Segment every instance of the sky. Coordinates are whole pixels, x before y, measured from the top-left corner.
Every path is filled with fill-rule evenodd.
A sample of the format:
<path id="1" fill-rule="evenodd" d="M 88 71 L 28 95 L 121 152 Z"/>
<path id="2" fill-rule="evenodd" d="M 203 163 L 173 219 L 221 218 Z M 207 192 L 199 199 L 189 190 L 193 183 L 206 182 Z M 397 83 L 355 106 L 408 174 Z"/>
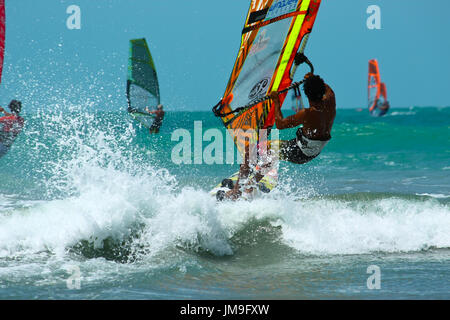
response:
<path id="1" fill-rule="evenodd" d="M 250 0 L 69 0 L 6 0 L 6 43 L 4 68 L 0 92 L 0 105 L 5 105 L 13 98 L 20 99 L 28 109 L 44 109 L 56 105 L 117 110 L 126 108 L 125 88 L 130 39 L 146 37 L 157 69 L 160 85 L 161 99 L 167 110 L 196 111 L 208 111 L 219 101 L 223 94 L 232 70 L 240 44 L 240 37 Z M 368 60 L 374 58 L 379 60 L 382 81 L 387 84 L 388 96 L 392 107 L 431 106 L 450 106 L 450 18 L 450 1 L 446 0 L 323 0 L 305 53 L 313 63 L 316 70 L 335 91 L 338 108 L 358 108 L 366 106 Z M 369 5 L 378 5 L 381 10 L 381 30 L 368 30 L 366 22 L 370 15 L 366 12 Z M 65 23 L 70 15 L 66 11 L 70 5 L 78 5 L 81 11 L 81 30 L 70 30 Z"/>

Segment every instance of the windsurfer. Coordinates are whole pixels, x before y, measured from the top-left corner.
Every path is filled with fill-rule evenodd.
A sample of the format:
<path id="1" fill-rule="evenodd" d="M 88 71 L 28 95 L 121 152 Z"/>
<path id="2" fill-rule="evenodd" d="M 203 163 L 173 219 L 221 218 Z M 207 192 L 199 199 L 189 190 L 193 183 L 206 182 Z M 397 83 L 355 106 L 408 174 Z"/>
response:
<path id="1" fill-rule="evenodd" d="M 155 133 L 159 133 L 159 130 L 162 124 L 164 117 L 165 113 L 163 110 L 163 105 L 159 104 L 157 107 L 157 109 L 152 111 L 147 108 L 146 109 L 147 112 L 155 115 L 155 118 L 149 130 L 151 135 L 152 134 Z"/>
<path id="2" fill-rule="evenodd" d="M 388 101 L 384 101 L 386 102 L 379 103 L 377 107 L 379 110 L 378 116 L 382 116 L 386 114 L 388 111 L 390 107 L 389 103 Z"/>
<path id="3" fill-rule="evenodd" d="M 382 103 L 377 107 L 382 110 L 386 110 L 387 111 L 390 107 L 389 103 L 390 102 L 386 101 Z"/>
<path id="4" fill-rule="evenodd" d="M 293 128 L 302 125 L 297 131 L 295 138 L 287 141 L 283 140 L 279 141 L 271 141 L 270 148 L 278 154 L 280 159 L 298 164 L 303 164 L 308 162 L 317 157 L 331 138 L 331 131 L 336 114 L 336 106 L 335 95 L 332 89 L 319 76 L 309 73 L 305 76 L 304 89 L 305 93 L 308 98 L 310 106 L 308 109 L 304 109 L 289 117 L 283 117 L 277 92 L 272 92 L 270 96 L 274 104 L 275 114 L 275 124 L 279 130 Z"/>
<path id="5" fill-rule="evenodd" d="M 20 101 L 12 100 L 9 105 L 10 113 L 6 112 L 1 106 L 0 109 L 0 113 L 4 113 L 4 117 L 0 117 L 0 157 L 6 154 L 9 150 L 14 141 L 22 129 L 24 124 L 24 119 L 19 115 L 22 106 Z"/>
<path id="6" fill-rule="evenodd" d="M 269 95 L 274 104 L 275 112 L 275 124 L 279 130 L 293 128 L 302 125 L 297 131 L 295 138 L 287 141 L 283 140 L 270 141 L 269 146 L 272 155 L 282 160 L 291 162 L 297 164 L 303 164 L 308 162 L 317 157 L 325 146 L 331 140 L 331 131 L 336 114 L 336 105 L 334 92 L 319 76 L 308 73 L 305 77 L 304 90 L 310 104 L 310 108 L 300 110 L 295 114 L 286 118 L 282 115 L 278 92 L 273 92 Z M 234 200 L 238 199 L 242 194 L 239 181 L 247 178 L 252 169 L 248 162 L 246 155 L 245 162 L 241 166 L 239 177 L 237 182 L 232 189 L 225 194 L 226 198 Z M 255 167 L 255 179 L 257 183 L 263 176 L 260 168 Z M 252 192 L 253 188 L 244 188 L 244 192 Z M 267 161 L 266 166 L 272 165 L 272 161 Z M 243 184 L 249 184 L 248 181 Z"/>

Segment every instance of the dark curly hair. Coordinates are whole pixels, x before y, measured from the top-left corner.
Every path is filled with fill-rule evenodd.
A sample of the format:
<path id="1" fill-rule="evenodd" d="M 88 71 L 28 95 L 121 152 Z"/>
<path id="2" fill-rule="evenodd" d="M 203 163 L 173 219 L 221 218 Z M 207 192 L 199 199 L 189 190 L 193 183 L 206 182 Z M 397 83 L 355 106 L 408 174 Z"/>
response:
<path id="1" fill-rule="evenodd" d="M 325 83 L 323 79 L 319 76 L 318 75 L 314 75 L 307 78 L 304 83 L 304 91 L 310 101 L 318 101 L 322 100 L 324 94 L 325 94 L 326 90 Z"/>
<path id="2" fill-rule="evenodd" d="M 12 100 L 9 105 L 10 110 L 15 113 L 20 113 L 22 106 L 21 102 L 17 100 Z"/>

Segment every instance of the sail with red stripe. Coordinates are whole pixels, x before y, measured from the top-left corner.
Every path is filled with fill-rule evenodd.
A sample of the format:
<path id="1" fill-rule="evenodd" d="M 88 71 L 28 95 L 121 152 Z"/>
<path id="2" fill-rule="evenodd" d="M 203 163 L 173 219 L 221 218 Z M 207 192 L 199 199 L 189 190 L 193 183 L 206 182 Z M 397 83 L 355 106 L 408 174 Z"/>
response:
<path id="1" fill-rule="evenodd" d="M 311 32 L 322 0 L 252 0 L 247 15 L 241 39 L 241 44 L 233 70 L 221 102 L 212 110 L 220 118 L 234 139 L 239 150 L 243 155 L 245 146 L 258 143 L 260 129 L 270 129 L 274 124 L 274 111 L 271 100 L 259 101 L 273 91 L 282 91 L 291 86 L 292 82 L 290 75 L 291 68 L 296 54 L 300 48 L 304 49 L 308 36 Z M 287 93 L 282 93 L 280 97 L 280 104 L 284 101 Z"/>
<path id="2" fill-rule="evenodd" d="M 377 116 L 381 116 L 387 113 L 389 109 L 389 103 L 387 99 L 387 92 L 385 83 L 381 82 L 381 80 L 378 61 L 375 59 L 369 60 L 368 85 L 368 105 L 369 111 L 372 115 Z"/>

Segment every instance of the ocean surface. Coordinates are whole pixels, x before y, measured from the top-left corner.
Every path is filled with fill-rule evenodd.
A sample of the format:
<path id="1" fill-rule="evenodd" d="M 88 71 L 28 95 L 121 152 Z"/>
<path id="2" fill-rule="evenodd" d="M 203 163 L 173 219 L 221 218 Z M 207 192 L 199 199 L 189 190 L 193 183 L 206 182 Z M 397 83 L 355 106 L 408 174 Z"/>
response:
<path id="1" fill-rule="evenodd" d="M 172 151 L 181 141 L 172 137 L 174 131 L 192 135 L 192 149 L 200 143 L 202 150 L 213 142 L 194 137 L 194 121 L 201 121 L 203 133 L 214 127 L 225 133 L 219 120 L 210 112 L 168 112 L 159 136 L 151 136 L 124 112 L 104 112 L 75 107 L 70 110 L 55 110 L 24 114 L 26 126 L 7 155 L 0 159 L 0 299 L 450 299 L 450 108 L 424 108 L 394 109 L 384 118 L 373 118 L 365 111 L 338 109 L 331 141 L 319 157 L 306 165 L 280 164 L 279 186 L 272 193 L 254 200 L 218 203 L 208 192 L 225 177 L 238 170 L 238 164 L 207 164 L 193 152 L 192 157 L 198 164 L 175 164 Z M 294 135 L 294 129 L 279 133 L 286 140 Z"/>

